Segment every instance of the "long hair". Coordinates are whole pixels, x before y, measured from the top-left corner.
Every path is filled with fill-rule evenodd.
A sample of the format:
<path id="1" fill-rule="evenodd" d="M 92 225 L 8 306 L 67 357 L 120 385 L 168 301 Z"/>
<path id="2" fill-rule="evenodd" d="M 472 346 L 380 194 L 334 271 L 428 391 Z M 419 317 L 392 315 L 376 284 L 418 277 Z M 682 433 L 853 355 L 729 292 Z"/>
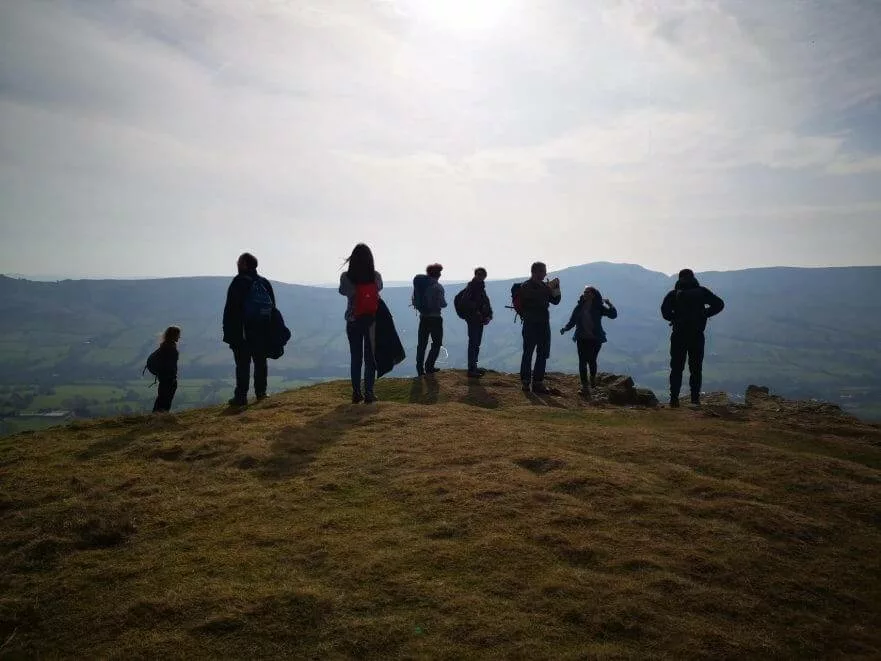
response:
<path id="1" fill-rule="evenodd" d="M 375 274 L 374 257 L 369 247 L 363 243 L 359 243 L 354 248 L 349 258 L 345 260 L 344 265 L 347 265 L 347 276 L 354 284 L 366 284 L 374 281 L 376 276 Z"/>
<path id="2" fill-rule="evenodd" d="M 592 286 L 586 286 L 580 299 L 582 303 L 586 300 L 589 294 L 592 294 L 592 308 L 596 308 L 602 306 L 602 296 L 598 289 Z"/>
<path id="3" fill-rule="evenodd" d="M 181 336 L 181 331 L 180 327 L 174 325 L 169 327 L 163 332 L 161 343 L 164 344 L 174 343 L 178 342 Z"/>

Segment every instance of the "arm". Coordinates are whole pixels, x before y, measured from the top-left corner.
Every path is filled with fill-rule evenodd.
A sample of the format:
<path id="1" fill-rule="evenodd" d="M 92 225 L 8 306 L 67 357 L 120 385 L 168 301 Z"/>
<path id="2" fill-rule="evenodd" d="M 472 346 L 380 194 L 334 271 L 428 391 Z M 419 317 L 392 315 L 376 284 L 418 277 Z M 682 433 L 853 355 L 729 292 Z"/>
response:
<path id="1" fill-rule="evenodd" d="M 573 310 L 568 323 L 561 330 L 561 334 L 567 332 L 576 326 L 578 316 L 580 312 L 581 305 L 579 303 Z"/>
<path id="2" fill-rule="evenodd" d="M 445 298 L 445 291 L 443 286 L 437 283 L 437 293 L 439 306 L 442 309 L 448 306 Z"/>
<path id="3" fill-rule="evenodd" d="M 223 315 L 223 341 L 231 346 L 242 343 L 244 339 L 243 330 L 243 315 L 244 293 L 243 289 L 241 285 L 242 279 L 236 277 L 231 283 L 228 289 L 227 297 Z"/>
<path id="4" fill-rule="evenodd" d="M 263 280 L 266 287 L 274 306 L 276 304 L 276 300 L 273 288 L 269 280 L 265 278 Z"/>
<path id="5" fill-rule="evenodd" d="M 705 297 L 705 305 L 707 305 L 706 312 L 707 319 L 720 313 L 724 308 L 724 304 L 723 300 L 704 287 Z"/>
<path id="6" fill-rule="evenodd" d="M 613 304 L 609 301 L 606 306 L 602 307 L 602 315 L 607 317 L 610 319 L 616 319 L 618 315 L 617 310 Z"/>
<path id="7" fill-rule="evenodd" d="M 342 273 L 340 277 L 340 284 L 338 290 L 339 294 L 344 295 L 342 296 L 350 297 L 354 295 L 355 291 L 354 285 L 348 277 L 346 273 Z"/>
<path id="8" fill-rule="evenodd" d="M 675 306 L 675 292 L 671 291 L 665 297 L 661 306 L 661 314 L 664 319 L 669 322 L 672 322 L 674 318 Z"/>
<path id="9" fill-rule="evenodd" d="M 383 288 L 383 281 L 381 276 L 379 272 L 375 270 L 375 282 L 377 287 L 377 291 L 381 291 Z"/>

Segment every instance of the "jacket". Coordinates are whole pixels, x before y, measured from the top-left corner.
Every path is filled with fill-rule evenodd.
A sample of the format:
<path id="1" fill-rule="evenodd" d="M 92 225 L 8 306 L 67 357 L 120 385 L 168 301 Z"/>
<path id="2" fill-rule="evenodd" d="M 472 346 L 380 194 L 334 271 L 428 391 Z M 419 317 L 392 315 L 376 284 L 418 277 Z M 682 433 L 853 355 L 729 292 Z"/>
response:
<path id="1" fill-rule="evenodd" d="M 574 308 L 568 323 L 563 329 L 565 333 L 573 328 L 577 329 L 572 340 L 595 340 L 602 344 L 608 340 L 602 325 L 602 318 L 607 317 L 611 319 L 616 319 L 618 315 L 615 307 L 611 304 L 607 306 L 601 301 L 597 300 L 588 313 L 591 324 L 591 328 L 585 328 L 585 299 L 582 297 Z"/>
<path id="2" fill-rule="evenodd" d="M 662 317 L 671 324 L 674 332 L 702 332 L 706 329 L 707 319 L 716 315 L 724 309 L 724 301 L 708 289 L 700 285 L 696 278 L 688 278 L 677 281 L 675 288 L 666 295 L 661 306 Z"/>
<path id="3" fill-rule="evenodd" d="M 538 282 L 531 278 L 521 285 L 519 292 L 523 311 L 522 315 L 524 322 L 530 324 L 535 323 L 550 322 L 549 304 L 558 305 L 561 300 L 561 293 L 559 289 L 552 290 L 546 282 Z"/>
<path id="4" fill-rule="evenodd" d="M 423 304 L 421 314 L 422 317 L 442 317 L 442 309 L 447 307 L 447 303 L 445 299 L 445 289 L 439 282 L 437 278 L 429 277 L 429 282 L 423 294 Z"/>
<path id="5" fill-rule="evenodd" d="M 347 307 L 344 315 L 347 322 L 351 323 L 355 321 L 354 310 L 355 295 L 357 290 L 355 285 L 349 277 L 347 273 L 343 272 L 340 277 L 340 284 L 338 290 L 340 294 L 347 297 Z M 382 278 L 379 272 L 375 271 L 375 275 L 374 279 L 377 287 L 377 291 L 383 290 L 383 283 Z"/>
<path id="6" fill-rule="evenodd" d="M 179 353 L 174 341 L 160 344 L 157 355 L 157 379 L 160 381 L 171 381 L 177 379 Z"/>
<path id="7" fill-rule="evenodd" d="M 373 350 L 377 373 L 377 377 L 381 377 L 391 371 L 394 367 L 405 359 L 406 355 L 393 321 L 392 316 L 384 301 L 380 300 L 371 337 L 373 344 Z"/>
<path id="8" fill-rule="evenodd" d="M 233 347 L 246 343 L 252 347 L 260 347 L 266 343 L 269 332 L 269 323 L 260 323 L 246 322 L 244 313 L 245 301 L 254 279 L 259 278 L 266 288 L 275 306 L 275 296 L 271 283 L 254 271 L 236 275 L 229 286 L 223 316 L 223 342 Z"/>
<path id="9" fill-rule="evenodd" d="M 485 282 L 476 278 L 467 284 L 464 291 L 463 302 L 468 323 L 488 323 L 493 317 L 493 313 L 490 301 L 486 292 Z"/>

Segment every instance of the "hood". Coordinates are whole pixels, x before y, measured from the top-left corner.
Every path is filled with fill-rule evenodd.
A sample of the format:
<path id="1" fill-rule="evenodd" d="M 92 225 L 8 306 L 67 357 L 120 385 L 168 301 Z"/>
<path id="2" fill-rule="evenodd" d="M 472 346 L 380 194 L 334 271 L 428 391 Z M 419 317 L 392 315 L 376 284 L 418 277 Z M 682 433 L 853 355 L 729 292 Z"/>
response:
<path id="1" fill-rule="evenodd" d="M 698 280 L 694 277 L 687 277 L 685 278 L 681 278 L 677 281 L 675 286 L 675 290 L 683 290 L 692 289 L 696 288 L 700 286 Z"/>

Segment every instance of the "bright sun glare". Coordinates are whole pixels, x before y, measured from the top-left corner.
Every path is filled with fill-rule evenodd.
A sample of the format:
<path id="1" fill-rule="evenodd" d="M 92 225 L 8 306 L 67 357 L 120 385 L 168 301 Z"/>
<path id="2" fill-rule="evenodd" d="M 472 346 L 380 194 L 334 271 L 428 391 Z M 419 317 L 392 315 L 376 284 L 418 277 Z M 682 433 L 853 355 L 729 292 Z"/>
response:
<path id="1" fill-rule="evenodd" d="M 499 24 L 511 8 L 512 0 L 405 0 L 401 4 L 405 5 L 405 11 L 416 19 L 433 24 L 438 27 L 460 32 L 475 32 L 491 30 Z"/>

